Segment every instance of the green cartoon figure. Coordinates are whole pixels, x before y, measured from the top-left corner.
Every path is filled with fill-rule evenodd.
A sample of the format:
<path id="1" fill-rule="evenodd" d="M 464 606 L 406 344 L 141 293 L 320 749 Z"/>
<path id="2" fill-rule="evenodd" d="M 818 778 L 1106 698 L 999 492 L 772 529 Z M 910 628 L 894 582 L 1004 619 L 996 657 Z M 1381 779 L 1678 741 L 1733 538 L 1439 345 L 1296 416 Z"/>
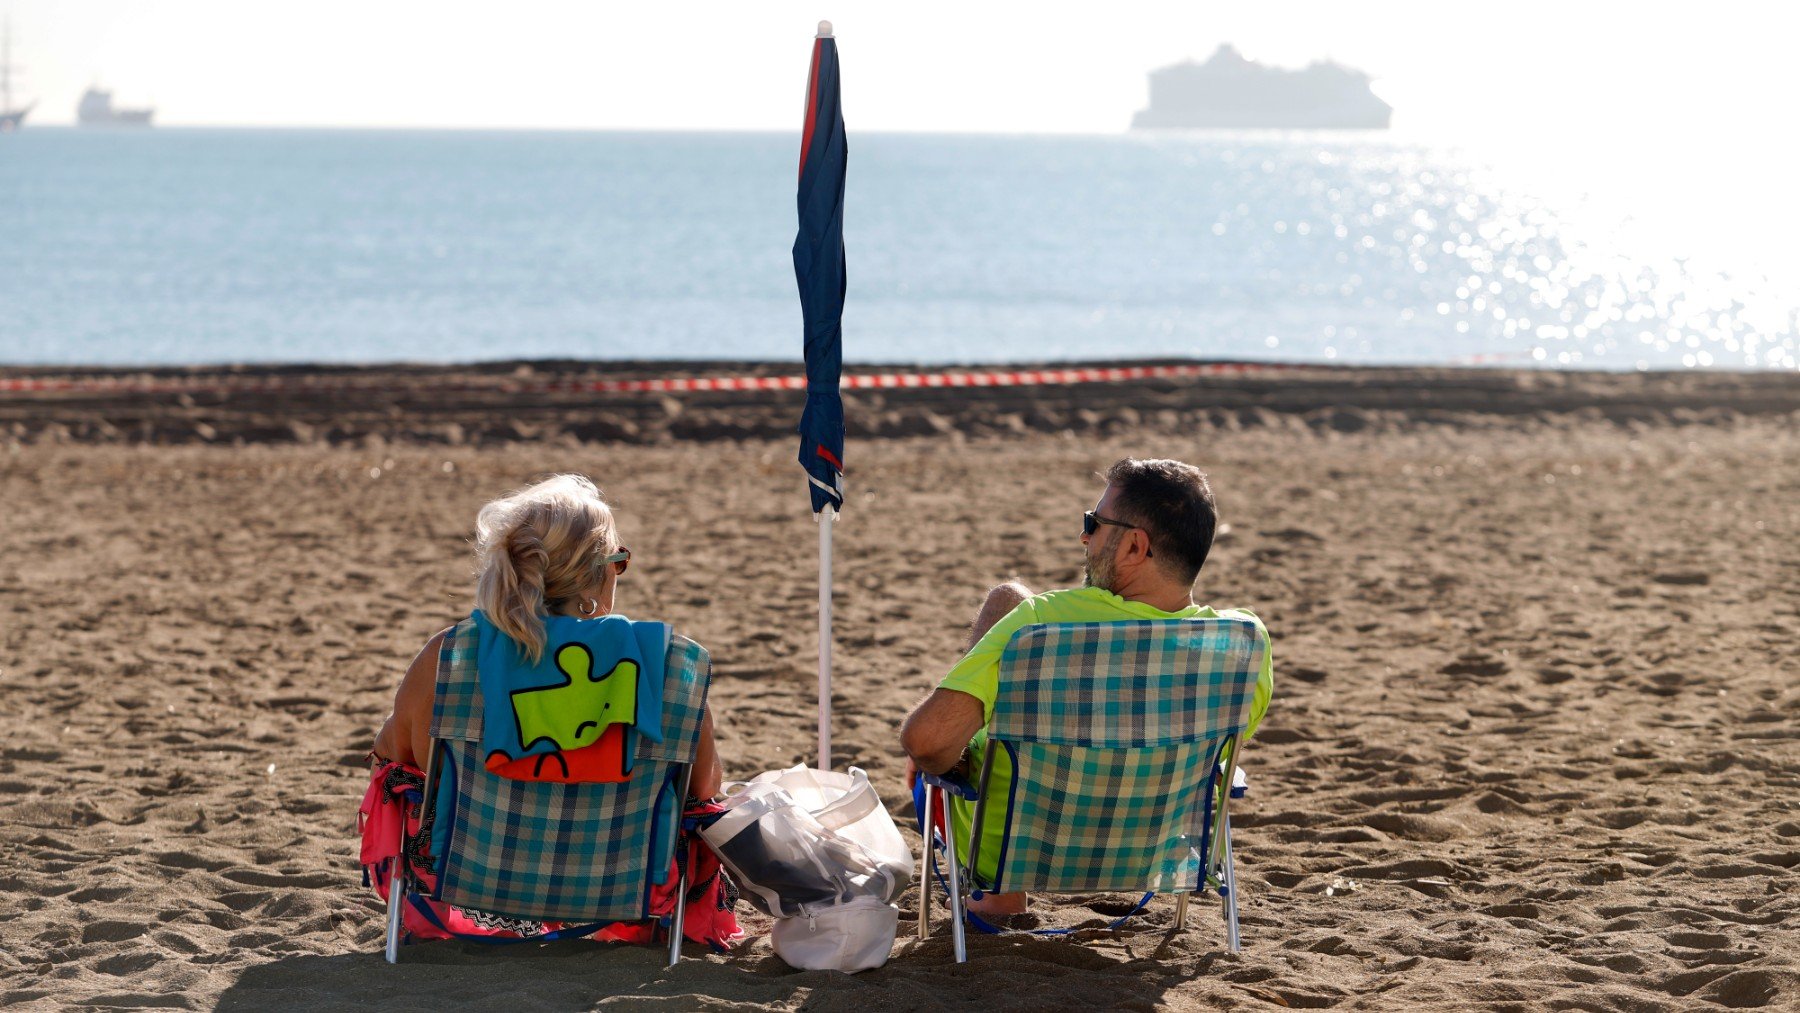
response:
<path id="1" fill-rule="evenodd" d="M 521 746 L 526 752 L 541 741 L 547 741 L 561 752 L 597 744 L 606 725 L 632 723 L 635 719 L 638 666 L 629 660 L 622 660 L 606 673 L 594 673 L 591 650 L 579 643 L 569 643 L 558 648 L 553 655 L 555 665 L 567 680 L 554 686 L 513 691 L 511 695 Z"/>

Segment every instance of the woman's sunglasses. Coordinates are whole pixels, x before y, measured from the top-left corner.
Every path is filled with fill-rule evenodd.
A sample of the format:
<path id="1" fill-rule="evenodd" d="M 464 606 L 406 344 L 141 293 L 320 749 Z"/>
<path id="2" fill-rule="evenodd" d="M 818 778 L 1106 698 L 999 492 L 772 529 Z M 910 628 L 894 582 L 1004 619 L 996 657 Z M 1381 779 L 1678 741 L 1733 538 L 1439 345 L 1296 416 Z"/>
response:
<path id="1" fill-rule="evenodd" d="M 615 574 L 622 575 L 628 568 L 631 558 L 631 550 L 621 545 L 618 551 L 602 558 L 604 563 L 612 564 Z"/>

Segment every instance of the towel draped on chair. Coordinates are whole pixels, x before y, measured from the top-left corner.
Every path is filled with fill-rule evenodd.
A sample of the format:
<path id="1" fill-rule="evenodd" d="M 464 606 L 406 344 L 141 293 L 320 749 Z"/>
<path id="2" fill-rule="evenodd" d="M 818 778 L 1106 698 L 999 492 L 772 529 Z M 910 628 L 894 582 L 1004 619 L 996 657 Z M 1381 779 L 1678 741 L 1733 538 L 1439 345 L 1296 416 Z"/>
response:
<path id="1" fill-rule="evenodd" d="M 622 783 L 631 779 L 639 735 L 661 743 L 662 688 L 670 628 L 664 623 L 636 622 L 615 615 L 588 620 L 554 615 L 545 619 L 546 650 L 537 662 L 531 661 L 513 640 L 477 609 L 471 616 L 476 632 L 478 677 L 485 705 L 481 747 L 486 770 L 514 780 L 566 783 Z"/>

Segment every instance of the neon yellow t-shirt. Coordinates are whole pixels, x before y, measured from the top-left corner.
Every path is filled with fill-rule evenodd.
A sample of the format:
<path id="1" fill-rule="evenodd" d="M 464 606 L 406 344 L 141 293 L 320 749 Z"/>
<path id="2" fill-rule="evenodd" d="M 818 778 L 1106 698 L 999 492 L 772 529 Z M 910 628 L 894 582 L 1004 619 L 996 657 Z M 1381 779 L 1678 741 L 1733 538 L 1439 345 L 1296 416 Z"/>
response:
<path id="1" fill-rule="evenodd" d="M 1268 634 L 1260 619 L 1246 609 L 1217 611 L 1207 606 L 1192 605 L 1177 612 L 1166 612 L 1145 603 L 1130 601 L 1096 586 L 1048 592 L 1025 600 L 994 625 L 950 671 L 938 688 L 964 692 L 982 701 L 984 726 L 971 742 L 972 776 L 978 776 L 984 759 L 986 728 L 997 696 L 1001 656 L 1012 637 L 1022 628 L 1033 624 L 1099 622 L 1185 618 L 1227 618 L 1248 619 L 1255 623 L 1264 645 L 1263 663 L 1253 695 L 1248 725 L 1242 741 L 1247 741 L 1260 724 L 1272 697 L 1273 677 Z M 1005 820 L 989 817 L 984 828 L 979 871 L 984 880 L 992 882 L 1002 841 Z M 997 755 L 989 786 L 990 798 L 1004 799 L 1009 791 L 1012 772 L 1010 759 L 1004 751 Z M 966 849 L 972 817 L 972 804 L 952 797 L 950 813 L 955 835 Z"/>

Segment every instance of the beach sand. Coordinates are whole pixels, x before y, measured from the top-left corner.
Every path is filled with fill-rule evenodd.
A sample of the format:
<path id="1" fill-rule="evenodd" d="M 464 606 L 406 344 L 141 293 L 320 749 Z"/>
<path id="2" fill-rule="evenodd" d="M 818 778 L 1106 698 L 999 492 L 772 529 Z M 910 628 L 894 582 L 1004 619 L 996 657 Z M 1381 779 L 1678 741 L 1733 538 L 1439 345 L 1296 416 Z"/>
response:
<path id="1" fill-rule="evenodd" d="M 669 972 L 657 950 L 572 942 L 493 949 L 448 942 L 407 947 L 397 968 L 382 962 L 380 906 L 359 883 L 354 826 L 370 740 L 414 651 L 470 608 L 472 518 L 482 502 L 548 471 L 588 473 L 615 503 L 634 558 L 619 604 L 632 617 L 665 619 L 712 650 L 719 743 L 731 778 L 810 759 L 814 746 L 816 539 L 789 435 L 798 395 L 586 398 L 549 402 L 483 380 L 448 391 L 442 371 L 363 371 L 365 394 L 50 394 L 0 398 L 0 1005 L 418 1009 L 501 1003 L 520 1008 L 990 1009 L 1670 1009 L 1800 1006 L 1800 464 L 1800 379 L 1788 374 L 1661 376 L 1339 369 L 1200 381 L 853 397 L 848 509 L 837 530 L 835 761 L 865 767 L 904 825 L 896 724 L 953 662 L 984 589 L 1007 578 L 1045 589 L 1079 582 L 1079 515 L 1099 493 L 1096 472 L 1123 455 L 1181 457 L 1210 471 L 1226 522 L 1196 598 L 1259 611 L 1274 634 L 1276 696 L 1245 757 L 1253 790 L 1236 815 L 1244 951 L 1227 955 L 1216 900 L 1195 903 L 1185 932 L 1170 934 L 1173 902 L 1159 898 L 1129 936 L 1096 931 L 1082 940 L 971 937 L 971 963 L 952 967 L 944 918 L 930 942 L 915 942 L 911 891 L 891 963 L 860 976 L 791 972 L 758 937 L 727 958 L 698 952 Z M 1040 898 L 1044 925 L 1100 927 L 1131 897 Z"/>

